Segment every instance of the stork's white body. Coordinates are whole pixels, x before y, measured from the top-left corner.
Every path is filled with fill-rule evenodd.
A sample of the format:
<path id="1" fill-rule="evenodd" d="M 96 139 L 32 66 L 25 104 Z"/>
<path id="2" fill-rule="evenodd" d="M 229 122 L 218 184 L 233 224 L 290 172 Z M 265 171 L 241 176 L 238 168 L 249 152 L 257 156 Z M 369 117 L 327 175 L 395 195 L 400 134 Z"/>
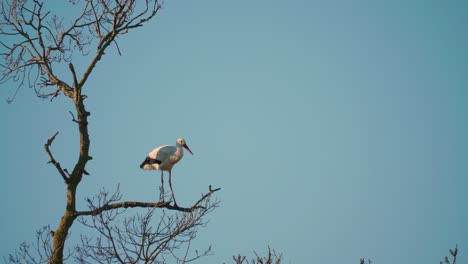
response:
<path id="1" fill-rule="evenodd" d="M 164 145 L 156 148 L 148 154 L 148 158 L 153 160 L 160 161 L 160 164 L 156 163 L 152 163 L 148 162 L 143 164 L 142 169 L 145 170 L 153 170 L 170 171 L 175 164 L 182 159 L 183 155 L 184 155 L 183 151 L 182 146 L 173 147 L 175 146 Z"/>
<path id="2" fill-rule="evenodd" d="M 141 169 L 146 170 L 161 170 L 161 196 L 164 201 L 164 188 L 163 171 L 169 171 L 169 184 L 172 193 L 172 197 L 174 201 L 174 205 L 177 206 L 177 205 L 172 187 L 171 178 L 171 172 L 174 165 L 181 160 L 184 154 L 183 148 L 185 148 L 189 153 L 193 155 L 192 151 L 190 149 L 186 144 L 184 139 L 180 138 L 176 140 L 176 146 L 172 146 L 166 145 L 158 147 L 151 151 L 143 162 L 140 166 Z"/>

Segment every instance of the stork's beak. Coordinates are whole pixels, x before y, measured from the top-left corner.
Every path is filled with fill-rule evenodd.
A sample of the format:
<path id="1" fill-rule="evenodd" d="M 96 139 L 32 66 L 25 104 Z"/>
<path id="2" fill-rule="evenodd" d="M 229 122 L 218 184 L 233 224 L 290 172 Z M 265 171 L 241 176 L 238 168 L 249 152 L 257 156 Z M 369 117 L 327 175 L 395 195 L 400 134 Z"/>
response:
<path id="1" fill-rule="evenodd" d="M 185 144 L 183 146 L 189 153 L 193 155 L 193 154 L 189 147 Z"/>

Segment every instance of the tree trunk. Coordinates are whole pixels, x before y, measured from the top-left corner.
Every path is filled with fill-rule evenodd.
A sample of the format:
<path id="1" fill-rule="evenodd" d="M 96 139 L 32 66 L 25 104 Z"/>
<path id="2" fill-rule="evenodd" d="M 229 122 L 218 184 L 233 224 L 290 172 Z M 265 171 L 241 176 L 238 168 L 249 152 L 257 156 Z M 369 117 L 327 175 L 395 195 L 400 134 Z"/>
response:
<path id="1" fill-rule="evenodd" d="M 74 97 L 74 101 L 77 114 L 77 120 L 74 120 L 78 125 L 80 140 L 80 150 L 79 158 L 67 183 L 67 200 L 66 209 L 62 217 L 58 227 L 55 232 L 53 242 L 51 264 L 63 264 L 63 253 L 66 239 L 67 239 L 68 232 L 77 216 L 76 211 L 76 190 L 85 172 L 87 174 L 85 167 L 87 163 L 91 158 L 89 155 L 89 149 L 90 143 L 88 131 L 88 123 L 87 119 L 90 114 L 87 112 L 83 103 L 83 97 L 81 94 L 81 86 L 74 87 L 75 92 Z"/>
<path id="2" fill-rule="evenodd" d="M 51 264 L 63 264 L 63 252 L 68 232 L 76 218 L 75 198 L 76 190 L 77 185 L 71 182 L 67 186 L 67 204 L 66 209 L 60 221 L 59 225 L 54 234 L 52 252 L 52 257 L 50 261 Z"/>

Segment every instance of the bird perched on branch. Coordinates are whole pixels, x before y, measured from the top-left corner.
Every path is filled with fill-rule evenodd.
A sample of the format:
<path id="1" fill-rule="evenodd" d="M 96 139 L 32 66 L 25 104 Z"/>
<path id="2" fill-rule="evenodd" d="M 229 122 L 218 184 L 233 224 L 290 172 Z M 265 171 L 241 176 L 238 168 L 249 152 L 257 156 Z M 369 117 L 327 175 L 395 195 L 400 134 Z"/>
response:
<path id="1" fill-rule="evenodd" d="M 192 151 L 190 149 L 187 145 L 184 139 L 178 138 L 176 141 L 176 146 L 172 146 L 166 145 L 158 147 L 151 151 L 143 162 L 140 166 L 141 169 L 146 170 L 161 170 L 161 194 L 163 202 L 164 200 L 164 188 L 163 171 L 169 171 L 169 184 L 172 194 L 172 198 L 174 202 L 174 206 L 178 207 L 177 206 L 172 186 L 171 179 L 171 171 L 174 165 L 182 159 L 184 153 L 183 148 L 185 148 L 189 153 L 193 155 Z"/>

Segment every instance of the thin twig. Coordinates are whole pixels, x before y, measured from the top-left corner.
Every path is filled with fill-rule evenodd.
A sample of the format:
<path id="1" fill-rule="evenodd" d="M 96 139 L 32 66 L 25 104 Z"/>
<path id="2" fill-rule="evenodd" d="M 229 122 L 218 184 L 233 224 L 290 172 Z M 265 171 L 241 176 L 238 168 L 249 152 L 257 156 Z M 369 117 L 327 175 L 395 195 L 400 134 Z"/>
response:
<path id="1" fill-rule="evenodd" d="M 72 121 L 76 123 L 79 123 L 78 119 L 77 121 L 74 115 L 70 110 L 69 112 L 72 117 Z"/>

